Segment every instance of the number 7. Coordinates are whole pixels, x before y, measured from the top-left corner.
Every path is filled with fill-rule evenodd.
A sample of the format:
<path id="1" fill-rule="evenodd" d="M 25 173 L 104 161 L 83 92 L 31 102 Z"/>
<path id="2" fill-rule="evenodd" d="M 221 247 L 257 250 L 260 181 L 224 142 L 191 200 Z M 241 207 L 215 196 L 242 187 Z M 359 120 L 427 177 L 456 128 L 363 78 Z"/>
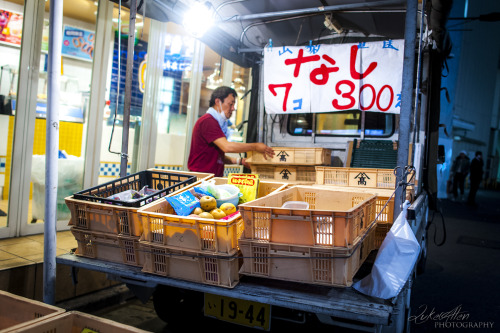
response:
<path id="1" fill-rule="evenodd" d="M 291 89 L 292 85 L 292 83 L 287 83 L 283 84 L 269 84 L 268 87 L 269 89 L 273 95 L 273 96 L 277 96 L 277 92 L 274 90 L 277 88 L 285 88 L 285 93 L 283 101 L 283 105 L 282 108 L 285 113 L 286 111 L 286 107 L 289 93 Z"/>

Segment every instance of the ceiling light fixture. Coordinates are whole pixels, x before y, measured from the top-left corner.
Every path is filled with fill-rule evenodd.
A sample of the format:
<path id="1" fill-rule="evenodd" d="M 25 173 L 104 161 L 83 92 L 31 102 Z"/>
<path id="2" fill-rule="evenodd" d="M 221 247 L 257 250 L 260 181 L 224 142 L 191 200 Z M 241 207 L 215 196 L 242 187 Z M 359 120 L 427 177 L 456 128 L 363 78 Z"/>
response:
<path id="1" fill-rule="evenodd" d="M 197 1 L 193 5 L 186 13 L 183 20 L 183 25 L 186 30 L 195 37 L 200 38 L 211 28 L 214 23 L 213 12 L 211 3 L 209 2 L 202 3 Z"/>

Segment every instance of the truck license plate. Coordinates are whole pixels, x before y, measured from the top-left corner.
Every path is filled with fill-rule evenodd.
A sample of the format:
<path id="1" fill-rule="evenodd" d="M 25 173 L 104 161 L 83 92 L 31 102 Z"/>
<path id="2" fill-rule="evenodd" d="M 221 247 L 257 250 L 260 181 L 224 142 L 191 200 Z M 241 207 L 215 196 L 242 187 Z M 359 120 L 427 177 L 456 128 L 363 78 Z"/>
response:
<path id="1" fill-rule="evenodd" d="M 270 329 L 270 305 L 256 302 L 238 299 L 205 293 L 205 304 L 204 311 L 206 316 L 241 325 L 263 329 L 267 331 Z"/>

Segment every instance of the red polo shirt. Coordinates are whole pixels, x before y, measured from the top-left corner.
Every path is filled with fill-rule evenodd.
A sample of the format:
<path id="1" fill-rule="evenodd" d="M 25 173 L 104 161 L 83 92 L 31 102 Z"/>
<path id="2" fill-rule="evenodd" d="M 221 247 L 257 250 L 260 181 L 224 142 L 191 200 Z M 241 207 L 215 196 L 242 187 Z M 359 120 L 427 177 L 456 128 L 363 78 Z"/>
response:
<path id="1" fill-rule="evenodd" d="M 207 113 L 198 119 L 193 129 L 192 138 L 188 163 L 188 168 L 190 171 L 212 173 L 217 177 L 222 177 L 224 172 L 224 152 L 214 144 L 215 140 L 225 136 L 216 119 L 211 115 Z"/>

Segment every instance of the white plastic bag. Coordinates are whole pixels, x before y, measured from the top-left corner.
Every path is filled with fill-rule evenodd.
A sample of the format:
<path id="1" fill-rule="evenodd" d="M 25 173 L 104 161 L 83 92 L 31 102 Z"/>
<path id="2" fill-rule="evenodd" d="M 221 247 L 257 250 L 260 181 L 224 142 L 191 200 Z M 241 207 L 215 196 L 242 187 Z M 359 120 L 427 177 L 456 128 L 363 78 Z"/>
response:
<path id="1" fill-rule="evenodd" d="M 403 204 L 403 209 L 391 228 L 383 242 L 379 250 L 370 274 L 354 284 L 353 288 L 364 294 L 384 299 L 389 299 L 397 296 L 409 277 L 412 270 L 419 255 L 420 250 L 420 246 L 413 233 L 406 219 L 407 208 L 411 205 L 408 200 Z"/>

